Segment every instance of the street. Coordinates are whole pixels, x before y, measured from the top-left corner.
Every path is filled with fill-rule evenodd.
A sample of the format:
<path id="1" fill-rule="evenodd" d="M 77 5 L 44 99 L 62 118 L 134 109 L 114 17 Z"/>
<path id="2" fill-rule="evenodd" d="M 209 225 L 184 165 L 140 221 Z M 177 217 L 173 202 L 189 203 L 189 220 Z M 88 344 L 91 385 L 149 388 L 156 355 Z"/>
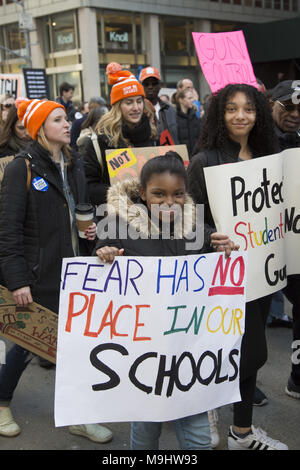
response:
<path id="1" fill-rule="evenodd" d="M 21 434 L 14 438 L 0 437 L 0 450 L 87 450 L 124 451 L 129 450 L 129 423 L 109 423 L 108 427 L 113 431 L 113 440 L 106 444 L 99 444 L 93 443 L 85 438 L 71 435 L 65 427 L 55 428 L 53 416 L 55 369 L 47 370 L 40 367 L 36 357 L 27 368 L 16 391 L 11 407 L 14 416 L 22 430 Z M 268 397 L 270 403 L 261 407 L 255 407 L 254 411 L 253 424 L 262 428 L 273 438 L 280 440 L 288 445 L 290 450 L 300 450 L 299 419 L 300 415 L 300 402 L 287 396 L 284 391 L 290 368 L 291 348 L 291 330 L 283 328 L 267 328 L 269 355 L 267 363 L 259 372 L 258 385 Z M 219 426 L 221 441 L 218 451 L 226 449 L 227 441 L 227 430 L 232 421 L 232 407 L 228 405 L 219 410 Z M 178 449 L 177 441 L 171 423 L 164 423 L 161 441 L 161 450 L 174 450 Z"/>

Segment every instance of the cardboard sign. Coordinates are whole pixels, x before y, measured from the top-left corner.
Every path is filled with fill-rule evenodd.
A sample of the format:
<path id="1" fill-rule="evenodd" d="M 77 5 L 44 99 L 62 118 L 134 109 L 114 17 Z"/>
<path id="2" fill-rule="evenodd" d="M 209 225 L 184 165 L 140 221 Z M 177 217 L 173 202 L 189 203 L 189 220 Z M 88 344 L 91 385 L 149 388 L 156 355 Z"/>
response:
<path id="1" fill-rule="evenodd" d="M 258 87 L 248 52 L 244 36 L 242 31 L 232 31 L 234 32 L 214 33 L 193 32 L 192 34 L 199 61 L 204 75 L 213 93 L 224 87 L 228 84 L 242 83 Z"/>
<path id="2" fill-rule="evenodd" d="M 55 398 L 55 426 L 85 423 L 133 421 L 165 421 L 188 416 L 240 400 L 239 385 L 240 348 L 244 329 L 246 269 L 246 254 L 235 252 L 227 259 L 219 253 L 172 257 L 116 257 L 112 264 L 103 264 L 97 257 L 63 259 L 61 280 Z"/>
<path id="3" fill-rule="evenodd" d="M 237 163 L 212 167 L 204 169 L 209 202 L 213 217 L 218 231 L 228 234 L 236 243 L 240 245 L 240 249 L 248 251 L 247 301 L 253 300 L 272 293 L 283 288 L 286 284 L 287 274 L 300 274 L 300 197 L 300 182 L 298 177 L 300 170 L 300 149 L 290 149 L 278 154 Z"/>
<path id="4" fill-rule="evenodd" d="M 170 146 L 164 145 L 164 146 L 136 148 L 125 148 L 113 150 L 105 150 L 107 164 L 111 185 L 128 178 L 138 178 L 141 170 L 143 166 L 149 159 L 159 155 L 163 155 L 171 150 L 178 153 L 181 157 L 186 165 L 189 163 L 189 159 L 186 145 L 174 145 Z"/>
<path id="5" fill-rule="evenodd" d="M 57 315 L 51 311 L 34 302 L 27 307 L 16 306 L 13 298 L 11 292 L 4 287 L 0 285 L 0 336 L 1 336 L 44 358 L 53 363 L 56 363 L 57 329 Z"/>

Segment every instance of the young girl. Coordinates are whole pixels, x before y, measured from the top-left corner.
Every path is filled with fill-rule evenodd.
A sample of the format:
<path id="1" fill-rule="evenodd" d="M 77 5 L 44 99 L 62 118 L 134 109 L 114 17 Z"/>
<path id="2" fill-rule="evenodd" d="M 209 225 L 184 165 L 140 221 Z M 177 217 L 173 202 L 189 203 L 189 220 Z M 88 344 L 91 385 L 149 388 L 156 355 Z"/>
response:
<path id="1" fill-rule="evenodd" d="M 214 223 L 207 195 L 204 174 L 205 167 L 237 162 L 274 154 L 278 150 L 274 129 L 274 125 L 269 104 L 265 96 L 254 87 L 243 84 L 233 84 L 225 87 L 211 97 L 204 121 L 199 143 L 200 152 L 193 157 L 188 169 L 189 190 L 196 204 L 205 204 L 205 221 L 209 226 L 214 227 Z M 245 332 L 242 343 L 240 373 L 240 388 L 242 401 L 234 404 L 233 425 L 229 427 L 228 448 L 234 450 L 254 450 L 258 449 L 283 450 L 288 449 L 286 445 L 269 437 L 264 431 L 252 425 L 252 414 L 257 372 L 267 359 L 267 349 L 265 333 L 265 323 L 270 307 L 271 295 L 246 303 Z"/>
<path id="2" fill-rule="evenodd" d="M 169 151 L 165 156 L 154 157 L 145 164 L 141 172 L 140 181 L 134 180 L 126 180 L 110 188 L 108 192 L 108 205 L 115 210 L 116 214 L 127 226 L 129 230 L 140 231 L 141 239 L 119 239 L 118 236 L 114 239 L 103 240 L 99 239 L 96 245 L 96 253 L 102 262 L 112 263 L 115 256 L 168 256 L 185 255 L 195 253 L 195 251 L 189 251 L 186 246 L 186 236 L 193 227 L 195 220 L 195 207 L 191 199 L 186 192 L 186 172 L 182 161 L 178 154 Z M 173 421 L 181 449 L 210 449 L 210 431 L 207 416 L 207 412 L 183 418 Z M 149 449 L 158 449 L 162 423 L 152 422 L 134 422 L 131 426 L 131 448 L 135 450 Z M 197 253 L 211 251 L 210 244 L 219 251 L 225 251 L 228 257 L 232 249 L 239 249 L 227 236 L 219 233 L 213 233 L 210 237 L 206 234 L 203 248 L 196 250 Z M 178 225 L 180 211 L 189 211 L 189 217 L 181 217 L 182 226 L 182 238 L 176 238 L 171 235 L 180 232 Z M 165 223 L 171 226 L 169 239 L 162 238 Z M 154 204 L 159 205 L 160 211 L 154 215 L 150 212 Z M 150 232 L 156 234 L 155 238 L 148 237 Z M 133 209 L 137 203 L 138 210 Z"/>

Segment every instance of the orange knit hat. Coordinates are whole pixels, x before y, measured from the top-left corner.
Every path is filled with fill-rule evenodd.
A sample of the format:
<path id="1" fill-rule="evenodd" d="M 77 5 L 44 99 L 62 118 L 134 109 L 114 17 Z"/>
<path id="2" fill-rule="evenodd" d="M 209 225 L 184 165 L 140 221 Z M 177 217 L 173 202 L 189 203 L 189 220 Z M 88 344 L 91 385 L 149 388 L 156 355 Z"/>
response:
<path id="1" fill-rule="evenodd" d="M 22 122 L 23 126 L 27 128 L 28 132 L 33 140 L 36 140 L 37 133 L 44 122 L 50 113 L 56 108 L 61 108 L 65 111 L 65 107 L 57 102 L 45 100 L 31 99 L 33 100 L 24 100 L 19 104 L 17 113 L 20 121 Z"/>
<path id="2" fill-rule="evenodd" d="M 121 65 L 115 62 L 111 62 L 113 63 L 108 64 L 106 69 L 106 73 L 108 76 L 108 83 L 112 85 L 110 100 L 112 105 L 121 100 L 128 97 L 135 96 L 141 96 L 145 97 L 144 87 L 141 84 L 129 70 L 122 70 Z"/>

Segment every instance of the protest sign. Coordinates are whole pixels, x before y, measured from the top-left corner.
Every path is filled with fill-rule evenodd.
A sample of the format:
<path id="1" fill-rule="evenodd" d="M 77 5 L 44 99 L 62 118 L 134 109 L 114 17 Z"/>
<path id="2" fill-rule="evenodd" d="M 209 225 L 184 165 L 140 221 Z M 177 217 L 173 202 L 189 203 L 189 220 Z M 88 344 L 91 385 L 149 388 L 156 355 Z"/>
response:
<path id="1" fill-rule="evenodd" d="M 192 34 L 198 58 L 204 75 L 213 93 L 231 83 L 243 83 L 258 87 L 248 52 L 244 36 L 242 31 L 232 31 L 234 32 L 214 33 L 193 32 Z"/>
<path id="2" fill-rule="evenodd" d="M 23 75 L 19 74 L 0 74 L 0 95 L 6 94 L 10 94 L 15 98 L 22 97 L 20 96 L 25 96 L 25 85 Z"/>
<path id="3" fill-rule="evenodd" d="M 63 259 L 60 299 L 55 397 L 55 422 L 57 426 L 85 423 L 133 421 L 166 421 L 198 413 L 240 400 L 239 379 L 240 348 L 244 329 L 245 303 L 246 254 L 235 252 L 227 259 L 219 253 L 173 257 L 117 257 L 112 264 L 103 264 L 97 257 Z"/>
<path id="4" fill-rule="evenodd" d="M 17 344 L 30 351 L 54 363 L 56 362 L 57 326 L 57 315 L 49 310 L 34 302 L 25 307 L 16 305 L 12 295 L 5 287 L 0 286 L 0 335 L 12 342 Z"/>
<path id="5" fill-rule="evenodd" d="M 290 149 L 278 154 L 237 163 L 206 168 L 204 170 L 210 207 L 218 231 L 228 234 L 234 242 L 240 245 L 240 250 L 249 250 L 249 257 L 247 281 L 247 300 L 249 301 L 272 293 L 283 288 L 286 284 L 286 275 L 300 273 L 300 223 L 300 185 L 298 176 L 300 169 L 300 149 Z"/>
<path id="6" fill-rule="evenodd" d="M 128 178 L 138 178 L 141 170 L 143 166 L 149 159 L 159 155 L 163 155 L 171 150 L 178 153 L 183 160 L 186 166 L 189 164 L 189 159 L 186 145 L 171 145 L 173 146 L 162 145 L 164 146 L 135 148 L 126 148 L 110 150 L 105 150 L 107 164 L 111 185 Z"/>

